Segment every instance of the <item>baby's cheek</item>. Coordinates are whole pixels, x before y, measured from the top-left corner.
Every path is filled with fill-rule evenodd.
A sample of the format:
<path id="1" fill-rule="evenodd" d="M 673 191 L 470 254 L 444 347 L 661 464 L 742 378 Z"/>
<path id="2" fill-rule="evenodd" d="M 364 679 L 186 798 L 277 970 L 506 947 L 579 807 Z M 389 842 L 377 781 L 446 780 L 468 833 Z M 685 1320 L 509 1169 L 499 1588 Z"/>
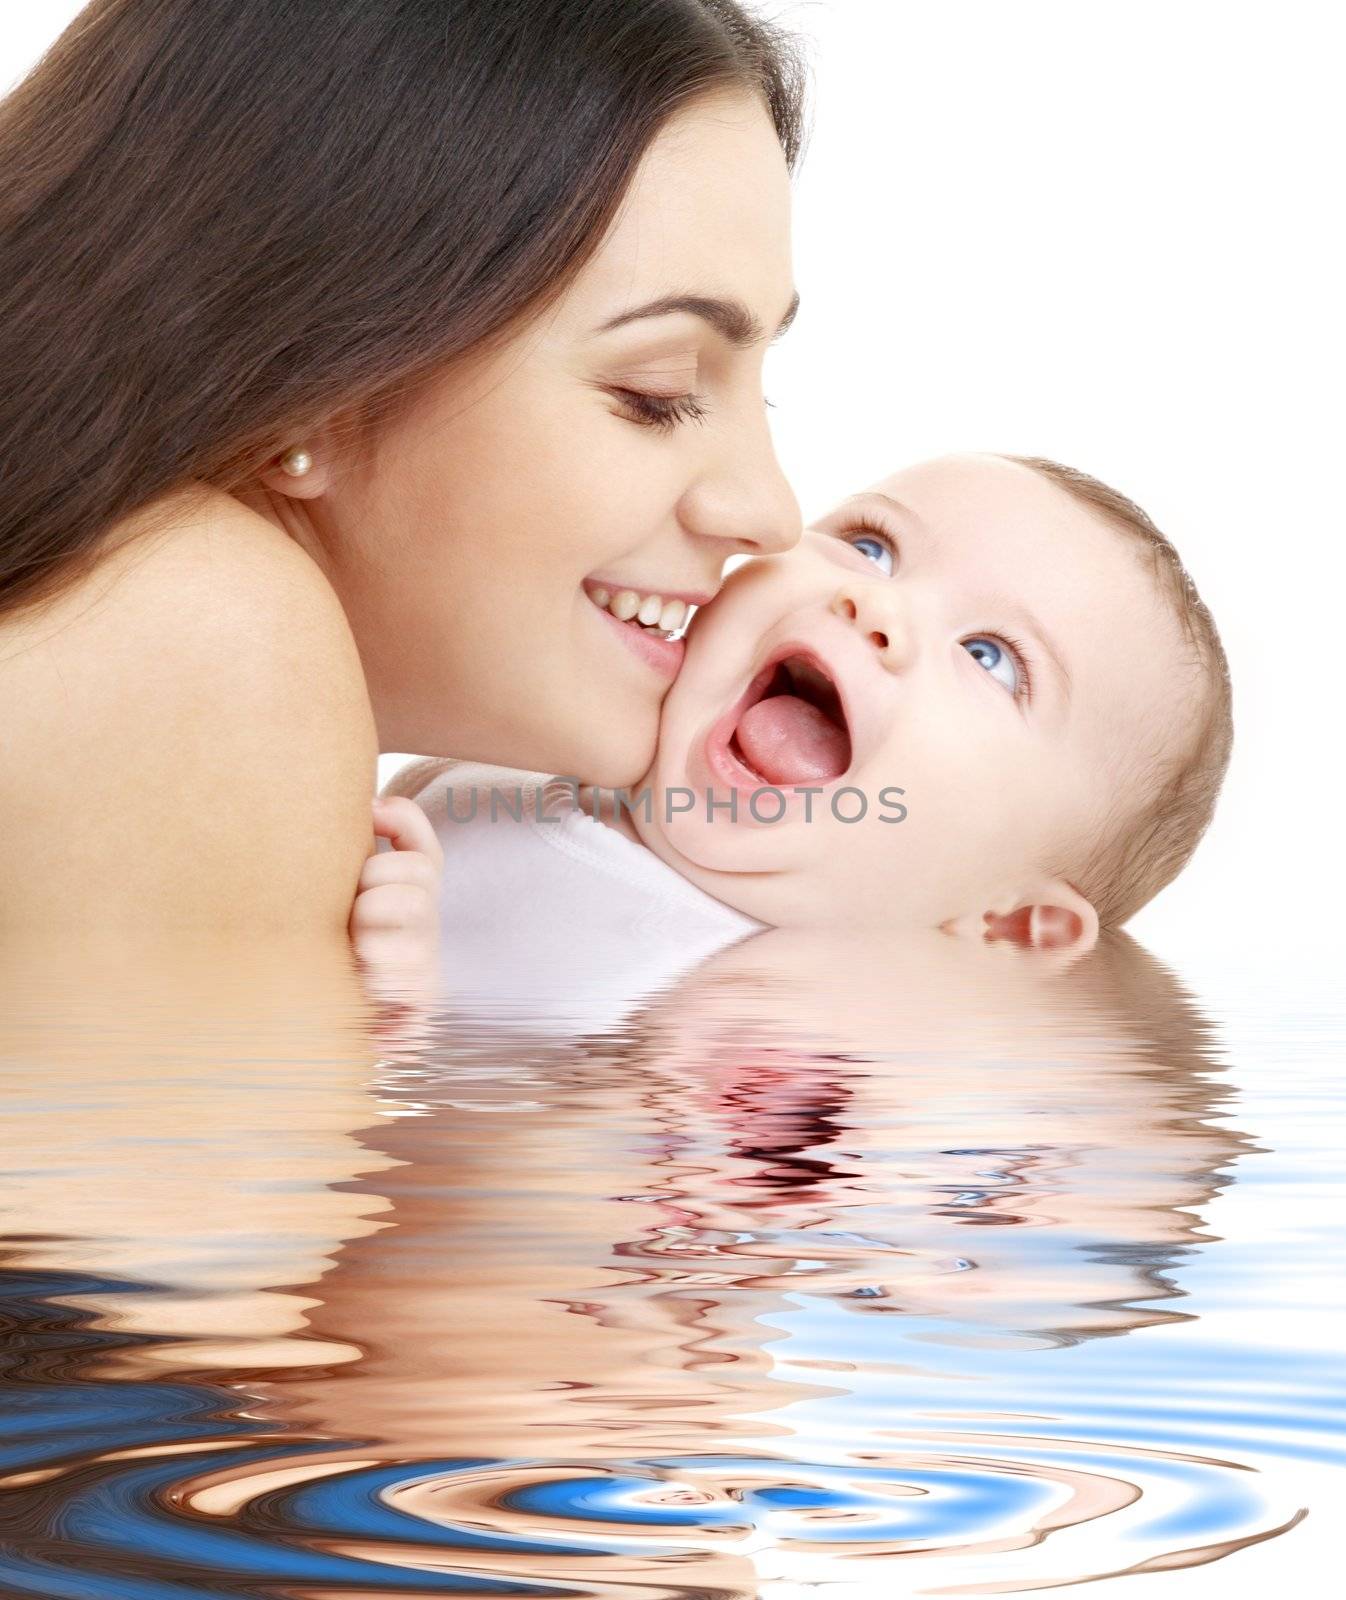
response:
<path id="1" fill-rule="evenodd" d="M 876 821 L 868 826 L 863 853 L 858 851 L 850 865 L 855 898 L 863 898 L 877 907 L 899 911 L 910 904 L 922 880 L 927 863 L 912 849 L 913 835 L 908 831 L 909 817 L 895 824 Z"/>
<path id="2" fill-rule="evenodd" d="M 801 546 L 783 553 L 742 559 L 728 574 L 717 599 L 706 611 L 706 621 L 713 621 L 717 611 L 725 627 L 734 631 L 741 647 L 744 636 L 755 639 L 798 606 L 829 594 L 842 575 L 830 562 L 821 562 Z"/>

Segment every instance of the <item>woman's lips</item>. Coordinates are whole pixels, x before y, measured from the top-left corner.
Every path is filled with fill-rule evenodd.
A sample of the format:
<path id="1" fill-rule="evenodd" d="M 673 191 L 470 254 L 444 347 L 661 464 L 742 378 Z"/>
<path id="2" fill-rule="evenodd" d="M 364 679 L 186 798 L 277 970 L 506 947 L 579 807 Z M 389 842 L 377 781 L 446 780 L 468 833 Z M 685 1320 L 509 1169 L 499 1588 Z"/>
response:
<path id="1" fill-rule="evenodd" d="M 588 577 L 582 583 L 583 592 L 608 624 L 618 629 L 626 646 L 664 677 L 675 677 L 681 666 L 685 650 L 682 636 L 669 639 L 666 633 L 685 630 L 690 623 L 690 612 L 714 598 L 713 592 L 637 589 L 619 579 Z M 642 623 L 640 614 L 647 602 L 653 609 L 650 616 Z M 663 628 L 658 630 L 656 612 L 663 618 Z M 610 602 L 620 614 L 609 608 Z"/>
<path id="2" fill-rule="evenodd" d="M 592 605 L 590 608 L 603 625 L 616 634 L 624 645 L 638 658 L 661 675 L 671 680 L 680 670 L 685 652 L 685 644 L 683 638 L 665 639 L 635 623 L 620 621 L 609 612 Z"/>

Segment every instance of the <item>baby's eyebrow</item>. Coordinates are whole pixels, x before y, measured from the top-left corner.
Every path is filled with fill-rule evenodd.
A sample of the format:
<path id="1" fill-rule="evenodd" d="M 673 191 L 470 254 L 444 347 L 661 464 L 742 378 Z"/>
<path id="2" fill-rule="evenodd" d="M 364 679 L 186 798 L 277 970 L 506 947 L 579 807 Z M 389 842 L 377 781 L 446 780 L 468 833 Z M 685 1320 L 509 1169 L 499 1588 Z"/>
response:
<path id="1" fill-rule="evenodd" d="M 818 518 L 815 526 L 822 528 L 824 524 L 836 521 L 844 521 L 848 514 L 857 514 L 863 511 L 866 503 L 877 503 L 886 513 L 895 518 L 904 534 L 912 528 L 924 528 L 921 518 L 913 509 L 885 492 L 877 490 L 866 490 L 852 494 Z"/>
<path id="2" fill-rule="evenodd" d="M 1068 705 L 1071 699 L 1072 679 L 1067 661 L 1057 647 L 1050 633 L 1033 614 L 1017 604 L 1015 609 L 1027 631 L 1031 632 L 1053 668 L 1058 680 L 1063 702 Z"/>
<path id="3" fill-rule="evenodd" d="M 862 491 L 848 497 L 842 508 L 867 501 L 877 501 L 893 514 L 911 523 L 919 523 L 921 519 L 911 507 L 884 491 L 871 489 Z"/>
<path id="4" fill-rule="evenodd" d="M 912 508 L 884 491 L 876 490 L 868 490 L 851 497 L 852 500 L 874 499 L 883 503 L 896 514 L 914 522 L 920 522 L 919 518 Z"/>

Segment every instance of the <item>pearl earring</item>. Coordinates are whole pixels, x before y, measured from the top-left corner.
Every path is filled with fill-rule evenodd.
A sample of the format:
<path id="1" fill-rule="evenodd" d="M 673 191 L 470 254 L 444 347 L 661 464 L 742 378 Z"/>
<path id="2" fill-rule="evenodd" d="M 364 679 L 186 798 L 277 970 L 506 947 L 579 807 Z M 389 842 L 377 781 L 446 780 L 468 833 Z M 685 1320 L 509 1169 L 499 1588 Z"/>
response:
<path id="1" fill-rule="evenodd" d="M 311 453 L 301 448 L 297 447 L 290 450 L 281 460 L 280 465 L 285 473 L 293 477 L 300 477 L 306 475 L 311 469 L 313 463 Z"/>

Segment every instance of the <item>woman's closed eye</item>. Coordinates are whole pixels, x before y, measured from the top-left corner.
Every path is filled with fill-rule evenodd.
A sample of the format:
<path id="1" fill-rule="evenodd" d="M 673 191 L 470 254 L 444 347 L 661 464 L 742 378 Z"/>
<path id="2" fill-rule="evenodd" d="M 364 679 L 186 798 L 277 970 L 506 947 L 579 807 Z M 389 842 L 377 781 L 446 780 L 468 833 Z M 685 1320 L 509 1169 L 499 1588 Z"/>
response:
<path id="1" fill-rule="evenodd" d="M 626 411 L 628 419 L 640 425 L 654 428 L 660 431 L 670 431 L 681 423 L 702 420 L 709 411 L 703 398 L 693 393 L 674 395 L 656 394 L 620 387 L 609 390 Z"/>

